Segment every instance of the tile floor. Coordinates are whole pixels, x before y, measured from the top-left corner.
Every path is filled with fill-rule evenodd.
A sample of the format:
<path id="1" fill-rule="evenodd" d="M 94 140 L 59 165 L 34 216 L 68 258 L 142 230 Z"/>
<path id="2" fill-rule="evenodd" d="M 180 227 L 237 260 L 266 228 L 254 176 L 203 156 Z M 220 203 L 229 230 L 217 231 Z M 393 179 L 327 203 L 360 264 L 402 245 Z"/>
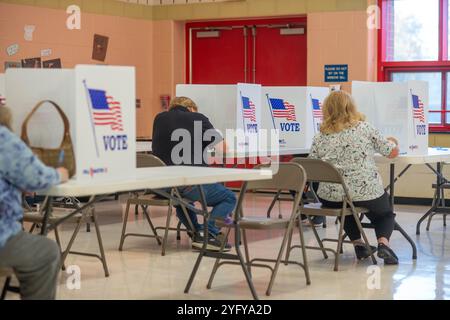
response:
<path id="1" fill-rule="evenodd" d="M 418 260 L 413 262 L 411 247 L 398 232 L 394 232 L 391 243 L 400 259 L 399 266 L 386 266 L 379 260 L 379 269 L 373 269 L 370 260 L 357 262 L 351 245 L 345 245 L 338 273 L 333 271 L 333 258 L 324 260 L 319 251 L 308 251 L 312 284 L 307 287 L 302 269 L 295 265 L 281 266 L 270 297 L 264 296 L 270 275 L 267 269 L 254 268 L 253 281 L 260 297 L 264 299 L 450 299 L 450 244 L 447 240 L 447 232 L 442 223 L 442 216 L 435 216 L 429 232 L 425 231 L 425 223 L 420 236 L 415 235 L 415 223 L 428 207 L 396 205 L 397 220 L 416 242 L 418 250 Z M 61 273 L 58 290 L 58 299 L 252 299 L 240 266 L 224 266 L 218 271 L 212 289 L 208 290 L 206 285 L 214 260 L 205 258 L 189 294 L 182 293 L 197 256 L 191 247 L 189 238 L 183 233 L 181 241 L 177 241 L 174 233 L 170 233 L 166 256 L 161 256 L 160 247 L 154 239 L 127 237 L 122 253 L 118 251 L 124 205 L 122 201 L 100 203 L 97 207 L 110 275 L 105 279 L 100 261 L 95 258 L 69 255 L 66 264 L 79 266 L 81 273 L 81 289 L 71 289 L 67 284 L 71 279 L 65 271 Z M 251 257 L 275 257 L 281 243 L 282 235 L 279 231 L 253 231 L 249 233 Z M 245 204 L 247 215 L 264 214 L 271 199 L 266 195 L 250 195 Z M 74 246 L 77 251 L 98 251 L 94 228 L 88 233 L 83 226 Z M 141 213 L 136 219 L 134 213 L 129 216 L 129 232 L 148 232 L 148 226 Z M 328 218 L 328 228 L 319 230 L 322 237 L 336 237 L 337 229 L 333 219 Z M 155 208 L 151 213 L 155 224 L 164 225 L 166 209 Z M 67 224 L 61 228 L 62 241 L 66 245 L 73 230 L 73 225 Z M 274 208 L 274 215 L 279 209 L 285 215 L 289 214 L 290 202 L 284 202 Z M 306 241 L 311 245 L 316 245 L 310 228 L 305 230 Z M 374 231 L 368 230 L 371 242 L 375 243 Z M 293 252 L 293 258 L 300 259 L 300 251 Z"/>

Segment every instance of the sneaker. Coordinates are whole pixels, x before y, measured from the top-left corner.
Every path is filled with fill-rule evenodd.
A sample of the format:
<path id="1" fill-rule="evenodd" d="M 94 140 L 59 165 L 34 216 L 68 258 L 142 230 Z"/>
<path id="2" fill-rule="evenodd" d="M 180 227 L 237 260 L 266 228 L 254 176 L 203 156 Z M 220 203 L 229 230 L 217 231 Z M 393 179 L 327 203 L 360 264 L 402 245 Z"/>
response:
<path id="1" fill-rule="evenodd" d="M 225 242 L 227 243 L 225 245 L 224 250 L 225 250 L 229 251 L 231 248 L 232 247 L 230 243 L 226 242 L 226 240 L 227 242 L 227 238 L 221 231 L 219 234 L 214 237 L 221 243 L 221 244 Z"/>
<path id="2" fill-rule="evenodd" d="M 207 247 L 206 245 L 206 250 L 213 251 L 220 251 L 221 246 L 222 242 L 217 239 L 213 236 L 211 234 L 208 238 Z M 193 240 L 192 245 L 193 249 L 202 249 L 204 244 L 204 237 L 201 235 L 196 235 Z M 226 244 L 223 251 L 228 251 L 231 249 L 231 245 L 227 244 Z"/>
<path id="3" fill-rule="evenodd" d="M 313 216 L 311 220 L 314 227 L 321 227 L 325 221 L 325 217 L 321 216 Z M 310 220 L 306 219 L 301 222 L 306 226 L 311 226 Z"/>
<path id="4" fill-rule="evenodd" d="M 384 264 L 389 265 L 397 265 L 398 263 L 398 258 L 391 248 L 390 248 L 382 243 L 379 243 L 378 246 L 378 257 L 384 259 Z"/>
<path id="5" fill-rule="evenodd" d="M 364 244 L 356 244 L 354 247 L 356 256 L 358 260 L 363 260 L 371 256 L 371 254 L 376 252 L 377 251 L 377 247 L 373 246 L 370 246 L 371 252 L 369 252 L 369 251 Z"/>

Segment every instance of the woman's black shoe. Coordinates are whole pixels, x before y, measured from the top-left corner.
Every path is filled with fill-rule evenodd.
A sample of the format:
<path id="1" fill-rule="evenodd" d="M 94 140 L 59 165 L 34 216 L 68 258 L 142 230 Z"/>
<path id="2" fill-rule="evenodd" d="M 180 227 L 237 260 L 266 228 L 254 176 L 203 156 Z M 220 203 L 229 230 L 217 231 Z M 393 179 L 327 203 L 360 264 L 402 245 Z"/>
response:
<path id="1" fill-rule="evenodd" d="M 358 244 L 354 246 L 355 252 L 358 260 L 362 260 L 367 258 L 371 256 L 371 254 L 376 252 L 377 250 L 378 249 L 374 246 L 370 246 L 372 252 L 370 252 L 364 244 Z"/>
<path id="2" fill-rule="evenodd" d="M 398 263 L 398 258 L 394 252 L 393 253 L 392 249 L 385 245 L 381 243 L 379 243 L 378 246 L 378 257 L 384 259 L 384 264 L 389 265 L 397 265 Z"/>

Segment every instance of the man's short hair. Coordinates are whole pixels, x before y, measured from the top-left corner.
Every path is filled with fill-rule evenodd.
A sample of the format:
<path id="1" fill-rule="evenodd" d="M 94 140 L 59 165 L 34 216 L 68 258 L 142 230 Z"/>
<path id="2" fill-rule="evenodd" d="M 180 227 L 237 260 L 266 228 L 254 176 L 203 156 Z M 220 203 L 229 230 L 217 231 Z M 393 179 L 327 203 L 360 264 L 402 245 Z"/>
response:
<path id="1" fill-rule="evenodd" d="M 169 110 L 177 106 L 182 106 L 186 108 L 190 111 L 193 112 L 197 112 L 198 110 L 198 108 L 194 101 L 187 97 L 182 96 L 180 97 L 175 97 L 175 98 L 171 100 L 169 108 Z"/>

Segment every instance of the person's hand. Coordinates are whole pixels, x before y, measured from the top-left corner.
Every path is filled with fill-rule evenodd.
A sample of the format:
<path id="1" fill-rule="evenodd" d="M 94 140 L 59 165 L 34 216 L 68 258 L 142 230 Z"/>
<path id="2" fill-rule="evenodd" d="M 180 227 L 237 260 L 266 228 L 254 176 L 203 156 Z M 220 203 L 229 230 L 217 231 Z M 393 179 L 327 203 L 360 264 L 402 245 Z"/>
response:
<path id="1" fill-rule="evenodd" d="M 395 144 L 395 147 L 388 156 L 389 159 L 392 159 L 398 157 L 399 153 L 399 144 L 397 139 L 393 137 L 387 137 L 387 140 Z"/>
<path id="2" fill-rule="evenodd" d="M 387 140 L 394 143 L 397 147 L 399 144 L 397 139 L 393 137 L 387 137 Z"/>
<path id="3" fill-rule="evenodd" d="M 57 170 L 59 174 L 60 178 L 60 182 L 63 183 L 68 181 L 69 179 L 69 174 L 67 169 L 62 167 L 58 168 L 57 169 Z"/>

